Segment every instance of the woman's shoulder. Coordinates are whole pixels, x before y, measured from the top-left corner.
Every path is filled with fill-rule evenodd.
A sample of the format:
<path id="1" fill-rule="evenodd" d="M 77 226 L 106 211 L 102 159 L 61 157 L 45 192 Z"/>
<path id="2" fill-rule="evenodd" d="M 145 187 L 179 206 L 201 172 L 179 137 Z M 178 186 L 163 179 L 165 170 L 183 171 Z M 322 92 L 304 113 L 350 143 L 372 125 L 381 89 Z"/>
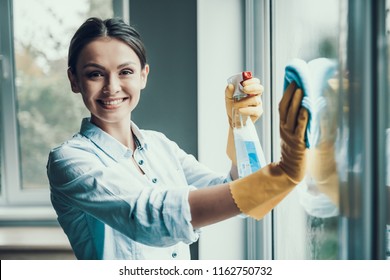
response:
<path id="1" fill-rule="evenodd" d="M 49 156 L 52 158 L 64 158 L 68 157 L 72 155 L 79 154 L 83 151 L 89 151 L 93 150 L 93 146 L 94 146 L 91 142 L 91 140 L 79 133 L 77 133 L 70 139 L 51 149 Z"/>
<path id="2" fill-rule="evenodd" d="M 143 137 L 147 139 L 148 138 L 168 139 L 166 135 L 162 132 L 154 130 L 148 129 L 140 129 L 141 134 L 142 132 Z"/>

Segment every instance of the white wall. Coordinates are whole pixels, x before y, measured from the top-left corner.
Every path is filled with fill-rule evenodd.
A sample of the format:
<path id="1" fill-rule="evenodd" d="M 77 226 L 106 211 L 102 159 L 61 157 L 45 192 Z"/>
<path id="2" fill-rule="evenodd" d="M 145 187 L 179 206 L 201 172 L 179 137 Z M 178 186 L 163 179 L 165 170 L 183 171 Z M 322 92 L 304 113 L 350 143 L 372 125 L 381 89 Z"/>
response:
<path id="1" fill-rule="evenodd" d="M 243 12 L 242 6 L 245 1 L 239 0 L 197 0 L 197 7 L 198 83 L 198 157 L 200 161 L 216 171 L 227 173 L 230 169 L 230 162 L 225 153 L 228 127 L 224 101 L 224 93 L 227 78 L 234 74 L 243 71 L 244 63 L 243 59 L 244 55 Z M 203 228 L 199 244 L 199 259 L 246 259 L 245 219 L 239 218 L 233 218 L 218 224 Z"/>

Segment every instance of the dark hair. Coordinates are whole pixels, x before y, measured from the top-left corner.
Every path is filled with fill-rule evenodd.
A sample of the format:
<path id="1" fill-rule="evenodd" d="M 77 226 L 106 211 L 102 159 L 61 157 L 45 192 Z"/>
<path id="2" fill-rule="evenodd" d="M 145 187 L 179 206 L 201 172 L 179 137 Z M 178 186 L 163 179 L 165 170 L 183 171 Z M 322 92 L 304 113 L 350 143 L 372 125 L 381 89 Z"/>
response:
<path id="1" fill-rule="evenodd" d="M 129 45 L 134 51 L 140 60 L 142 70 L 146 64 L 146 50 L 138 32 L 133 27 L 126 23 L 122 19 L 114 18 L 104 20 L 94 17 L 93 17 L 86 20 L 79 28 L 74 35 L 70 43 L 68 58 L 68 66 L 74 73 L 76 70 L 76 65 L 79 54 L 86 45 L 95 39 L 101 37 L 110 37 L 118 39 Z"/>

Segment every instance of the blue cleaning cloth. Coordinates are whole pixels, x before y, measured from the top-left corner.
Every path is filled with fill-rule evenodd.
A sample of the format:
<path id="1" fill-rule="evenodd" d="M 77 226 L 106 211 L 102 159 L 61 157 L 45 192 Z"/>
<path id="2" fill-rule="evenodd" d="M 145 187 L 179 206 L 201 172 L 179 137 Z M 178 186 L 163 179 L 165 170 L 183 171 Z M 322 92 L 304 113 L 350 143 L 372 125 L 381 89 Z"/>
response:
<path id="1" fill-rule="evenodd" d="M 284 87 L 284 92 L 291 82 L 295 82 L 299 88 L 301 88 L 304 96 L 302 102 L 302 107 L 306 108 L 309 114 L 309 118 L 305 136 L 306 147 L 310 148 L 312 144 L 316 144 L 320 136 L 320 129 L 319 125 L 315 124 L 315 117 L 318 111 L 326 105 L 326 101 L 322 96 L 325 88 L 328 84 L 328 80 L 334 76 L 337 69 L 336 61 L 325 58 L 317 58 L 307 63 L 303 60 L 296 58 L 289 62 L 285 68 Z"/>

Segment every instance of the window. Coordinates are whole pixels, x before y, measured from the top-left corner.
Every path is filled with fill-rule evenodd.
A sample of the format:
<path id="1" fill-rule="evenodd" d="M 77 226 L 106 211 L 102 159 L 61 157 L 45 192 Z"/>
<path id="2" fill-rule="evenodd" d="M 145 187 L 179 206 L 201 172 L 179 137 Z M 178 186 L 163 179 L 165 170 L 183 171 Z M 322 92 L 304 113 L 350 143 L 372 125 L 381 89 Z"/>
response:
<path id="1" fill-rule="evenodd" d="M 46 164 L 49 150 L 72 136 L 79 128 L 81 118 L 90 114 L 84 109 L 83 103 L 79 95 L 72 94 L 66 75 L 67 65 L 67 51 L 71 37 L 75 31 L 87 17 L 94 16 L 104 18 L 113 17 L 115 8 L 116 15 L 121 15 L 125 1 L 85 0 L 71 0 L 63 2 L 44 0 L 0 0 L 1 4 L 0 54 L 1 62 L 1 132 L 1 186 L 1 205 L 49 205 L 49 194 L 48 181 L 46 177 Z"/>
<path id="2" fill-rule="evenodd" d="M 273 259 L 382 259 L 389 247 L 389 232 L 388 189 L 384 188 L 385 184 L 385 132 L 388 125 L 388 99 L 389 35 L 387 18 L 387 33 L 384 32 L 386 8 L 388 13 L 389 1 L 318 1 L 299 0 L 295 1 L 275 0 L 269 2 L 268 12 L 271 16 L 270 27 L 272 37 L 270 42 L 272 53 L 270 67 L 272 91 L 274 161 L 280 156 L 278 141 L 279 137 L 277 105 L 283 91 L 283 82 L 285 67 L 292 59 L 298 58 L 308 62 L 318 58 L 330 59 L 338 63 L 333 78 L 320 79 L 326 83 L 320 93 L 325 106 L 315 115 L 316 119 L 311 130 L 326 131 L 323 135 L 326 141 L 313 143 L 310 153 L 307 177 L 273 212 Z M 319 78 L 314 70 L 310 72 L 311 78 Z M 387 217 L 387 241 L 385 235 L 385 217 Z M 317 165 L 317 174 L 312 169 Z"/>

